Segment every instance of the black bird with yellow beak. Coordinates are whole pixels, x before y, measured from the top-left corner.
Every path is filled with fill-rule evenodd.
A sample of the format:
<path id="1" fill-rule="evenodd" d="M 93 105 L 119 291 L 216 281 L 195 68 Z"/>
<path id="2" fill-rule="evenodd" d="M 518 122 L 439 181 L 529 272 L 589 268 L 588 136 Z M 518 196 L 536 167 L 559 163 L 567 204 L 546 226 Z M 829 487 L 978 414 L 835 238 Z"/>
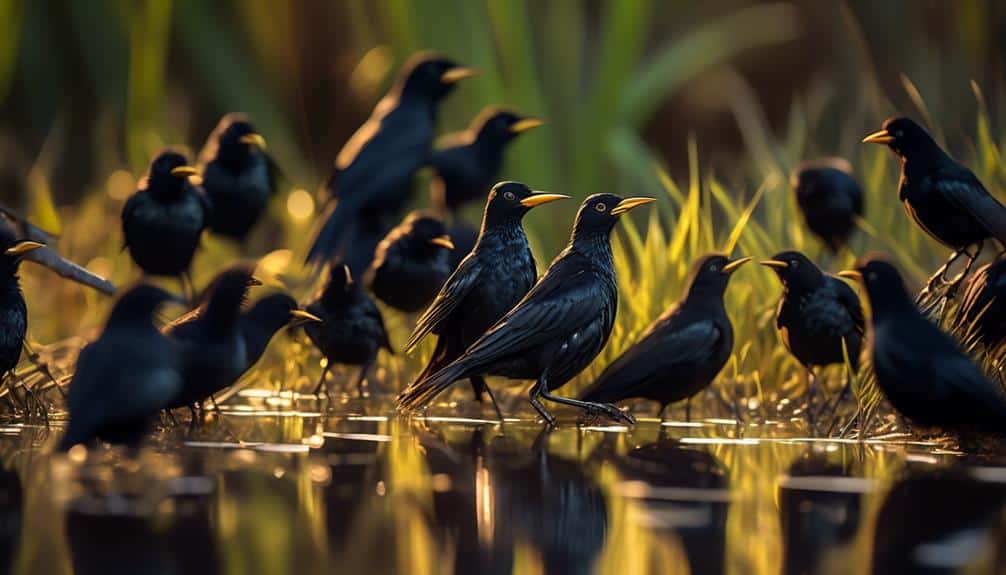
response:
<path id="1" fill-rule="evenodd" d="M 304 326 L 310 323 L 321 323 L 322 319 L 306 310 L 300 309 L 295 300 L 286 293 L 281 292 L 269 295 L 259 300 L 250 308 L 242 314 L 239 320 L 239 327 L 246 349 L 246 363 L 245 372 L 255 365 L 263 355 L 269 343 L 277 332 L 287 328 L 291 329 Z"/>
<path id="2" fill-rule="evenodd" d="M 618 297 L 610 235 L 620 216 L 637 207 L 655 201 L 651 198 L 624 198 L 611 194 L 595 194 L 584 200 L 577 215 L 570 242 L 526 296 L 458 359 L 427 378 L 413 385 L 399 397 L 399 408 L 406 410 L 417 409 L 425 405 L 459 379 L 495 373 L 511 379 L 537 380 L 530 393 L 530 402 L 549 425 L 554 425 L 556 419 L 541 403 L 542 398 L 595 413 L 602 413 L 616 420 L 632 422 L 631 418 L 612 405 L 594 403 L 553 395 L 553 391 L 561 387 L 588 366 L 605 346 L 614 324 Z"/>
<path id="3" fill-rule="evenodd" d="M 228 114 L 222 118 L 208 140 L 200 156 L 200 163 L 202 167 L 202 185 L 212 204 L 216 215 L 210 228 L 212 232 L 243 243 L 255 225 L 266 212 L 269 202 L 276 195 L 279 171 L 273 160 L 266 152 L 266 141 L 241 114 Z"/>
<path id="4" fill-rule="evenodd" d="M 988 192 L 971 170 L 953 159 L 938 145 L 924 128 L 909 118 L 902 117 L 885 120 L 882 129 L 864 138 L 862 142 L 887 145 L 901 160 L 901 175 L 899 185 L 899 197 L 911 218 L 930 236 L 953 250 L 951 257 L 931 278 L 926 289 L 926 293 L 941 287 L 947 288 L 947 295 L 952 297 L 956 288 L 970 270 L 985 241 L 993 238 L 1006 248 L 1006 208 Z M 963 272 L 955 279 L 948 281 L 946 274 L 951 264 L 963 255 L 968 256 L 968 262 Z M 976 246 L 974 254 L 968 250 Z"/>
<path id="5" fill-rule="evenodd" d="M 24 401 L 16 400 L 17 396 L 15 390 L 14 371 L 20 359 L 27 333 L 28 315 L 26 303 L 20 287 L 18 272 L 22 258 L 31 251 L 44 247 L 42 243 L 10 237 L 0 237 L 3 241 L 0 247 L 3 251 L 0 255 L 0 372 L 0 383 L 6 381 L 8 390 L 7 401 L 14 411 L 23 410 L 28 411 L 28 396 Z"/>

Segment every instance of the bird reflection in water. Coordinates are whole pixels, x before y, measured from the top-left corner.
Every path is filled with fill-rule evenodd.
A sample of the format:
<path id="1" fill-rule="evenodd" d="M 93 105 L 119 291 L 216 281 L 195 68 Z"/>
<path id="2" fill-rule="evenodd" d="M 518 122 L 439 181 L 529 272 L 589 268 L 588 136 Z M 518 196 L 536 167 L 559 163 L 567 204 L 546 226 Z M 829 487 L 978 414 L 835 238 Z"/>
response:
<path id="1" fill-rule="evenodd" d="M 21 540 L 23 505 L 23 492 L 20 478 L 15 470 L 6 467 L 0 461 L 0 575 L 5 575 L 12 572 L 15 564 L 16 554 Z"/>

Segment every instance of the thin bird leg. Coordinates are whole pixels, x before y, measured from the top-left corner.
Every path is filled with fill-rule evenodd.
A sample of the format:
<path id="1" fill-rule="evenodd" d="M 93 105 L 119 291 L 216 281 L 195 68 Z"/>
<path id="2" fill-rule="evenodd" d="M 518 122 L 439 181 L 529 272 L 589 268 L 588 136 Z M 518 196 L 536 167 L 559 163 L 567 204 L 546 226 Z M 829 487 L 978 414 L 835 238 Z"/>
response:
<path id="1" fill-rule="evenodd" d="M 808 384 L 807 399 L 806 414 L 808 425 L 813 431 L 814 418 L 813 413 L 813 407 L 817 384 L 816 380 L 816 376 L 812 368 L 806 367 L 808 378 Z"/>
<path id="2" fill-rule="evenodd" d="M 838 407 L 848 394 L 852 386 L 852 373 L 847 371 L 845 384 L 835 400 L 826 410 L 827 414 L 818 414 L 823 416 L 832 418 L 827 432 L 827 436 L 831 436 L 837 422 L 837 417 L 835 417 Z"/>
<path id="3" fill-rule="evenodd" d="M 472 376 L 470 380 L 473 388 L 486 391 L 491 401 L 499 422 L 502 424 L 504 421 L 504 417 L 491 389 L 486 383 L 484 379 L 480 376 Z M 480 395 L 476 393 L 476 397 L 480 397 Z"/>
<path id="4" fill-rule="evenodd" d="M 212 405 L 213 409 L 213 410 L 218 414 L 222 413 L 213 395 L 209 395 L 209 400 Z"/>
<path id="5" fill-rule="evenodd" d="M 26 352 L 27 359 L 42 373 L 51 381 L 53 385 L 64 399 L 66 399 L 66 394 L 51 372 L 47 363 L 41 360 L 40 355 L 36 352 L 34 350 L 27 340 L 23 340 L 23 346 Z"/>
<path id="6" fill-rule="evenodd" d="M 28 412 L 28 407 L 26 401 L 24 401 L 16 393 L 16 379 L 13 373 L 9 373 L 6 378 L 6 383 L 8 390 L 8 399 L 11 400 L 11 405 L 16 414 L 19 410 L 27 414 Z"/>
<path id="7" fill-rule="evenodd" d="M 48 412 L 48 408 L 38 395 L 37 395 L 33 389 L 26 384 L 22 383 L 22 386 L 25 390 L 26 396 L 26 400 L 33 402 L 35 406 L 34 410 L 41 416 L 47 428 L 49 424 Z"/>
<path id="8" fill-rule="evenodd" d="M 960 273 L 950 280 L 944 293 L 946 298 L 952 298 L 963 281 L 970 272 L 983 248 L 983 241 L 979 241 L 976 245 L 975 253 L 973 254 L 966 248 L 964 252 L 969 258 L 964 268 Z"/>
<path id="9" fill-rule="evenodd" d="M 935 273 L 928 280 L 925 288 L 920 292 L 916 298 L 916 304 L 919 305 L 936 289 L 939 284 L 946 284 L 946 280 L 945 276 L 950 267 L 966 250 L 958 250 L 953 252 L 944 265 L 937 269 Z"/>
<path id="10" fill-rule="evenodd" d="M 312 393 L 315 397 L 320 397 L 320 392 L 324 389 L 326 397 L 328 394 L 328 390 L 326 386 L 326 377 L 329 372 L 331 364 L 327 363 L 323 369 L 317 385 Z"/>
<path id="11" fill-rule="evenodd" d="M 542 417 L 545 420 L 547 428 L 551 428 L 555 426 L 556 419 L 544 406 L 538 398 L 542 395 L 541 390 L 546 387 L 547 383 L 546 377 L 544 373 L 532 388 L 529 395 L 530 402 L 535 409 Z"/>
<path id="12" fill-rule="evenodd" d="M 543 398 L 553 402 L 577 407 L 589 413 L 595 413 L 600 412 L 615 421 L 623 421 L 631 424 L 635 422 L 633 418 L 613 405 L 609 404 L 589 402 L 559 396 L 550 394 L 546 389 L 541 389 L 541 395 Z"/>
<path id="13" fill-rule="evenodd" d="M 377 355 L 373 354 L 367 361 L 360 370 L 355 380 L 355 384 L 360 398 L 365 398 L 364 387 L 364 383 L 366 380 L 367 375 L 375 363 Z"/>

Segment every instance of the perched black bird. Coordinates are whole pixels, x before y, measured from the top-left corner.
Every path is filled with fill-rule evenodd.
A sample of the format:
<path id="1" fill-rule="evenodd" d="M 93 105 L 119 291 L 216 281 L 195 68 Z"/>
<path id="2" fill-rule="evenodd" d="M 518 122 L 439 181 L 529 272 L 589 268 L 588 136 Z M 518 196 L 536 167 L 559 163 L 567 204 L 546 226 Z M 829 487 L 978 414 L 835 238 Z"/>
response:
<path id="1" fill-rule="evenodd" d="M 896 269 L 888 263 L 872 258 L 851 271 L 842 272 L 843 277 L 856 277 L 865 287 L 872 309 L 871 329 L 869 334 L 872 362 L 878 386 L 893 406 L 902 414 L 920 425 L 947 427 L 969 427 L 1000 432 L 1006 429 L 1006 403 L 1001 392 L 965 354 L 954 340 L 923 316 L 913 303 Z"/>
<path id="2" fill-rule="evenodd" d="M 364 283 L 376 297 L 388 305 L 404 312 L 413 313 L 422 310 L 433 300 L 451 273 L 450 252 L 455 248 L 447 234 L 444 222 L 429 212 L 416 211 L 411 213 L 381 241 L 375 251 L 374 259 L 364 278 Z"/>
<path id="3" fill-rule="evenodd" d="M 326 187 L 334 205 L 319 231 L 307 256 L 307 262 L 318 267 L 329 261 L 342 246 L 345 235 L 354 223 L 362 219 L 373 221 L 394 221 L 408 198 L 411 188 L 408 184 L 415 172 L 429 161 L 435 130 L 438 103 L 448 95 L 457 81 L 474 75 L 474 71 L 461 67 L 449 59 L 435 54 L 420 53 L 404 65 L 393 87 L 377 104 L 367 122 L 352 136 L 339 153 Z"/>
<path id="4" fill-rule="evenodd" d="M 283 328 L 294 328 L 314 322 L 321 322 L 320 318 L 299 308 L 295 300 L 287 293 L 275 293 L 262 298 L 241 315 L 239 324 L 246 351 L 246 371 L 256 364 L 264 353 L 273 336 Z"/>
<path id="5" fill-rule="evenodd" d="M 249 288 L 262 284 L 253 276 L 251 266 L 239 265 L 220 273 L 204 291 L 200 298 L 200 305 L 193 311 L 179 318 L 166 327 L 164 331 L 173 340 L 181 344 L 184 356 L 184 384 L 181 390 L 167 406 L 172 409 L 182 407 L 200 405 L 205 400 L 234 383 L 250 367 L 248 349 L 242 331 L 242 308 L 247 298 Z"/>
<path id="6" fill-rule="evenodd" d="M 660 402 L 662 412 L 671 403 L 689 399 L 710 385 L 727 361 L 733 349 L 733 328 L 724 306 L 724 294 L 732 273 L 751 259 L 746 257 L 732 260 L 722 255 L 707 255 L 696 262 L 684 298 L 665 312 L 645 330 L 639 341 L 608 366 L 595 382 L 581 393 L 580 399 L 587 402 L 612 403 L 632 398 L 643 398 Z"/>
<path id="7" fill-rule="evenodd" d="M 513 111 L 490 107 L 483 110 L 473 120 L 466 130 L 445 137 L 444 147 L 433 152 L 430 162 L 435 174 L 431 189 L 434 205 L 453 213 L 468 203 L 482 199 L 486 191 L 495 183 L 503 162 L 505 147 L 519 134 L 543 124 L 541 119 L 520 116 Z"/>
<path id="8" fill-rule="evenodd" d="M 597 194 L 586 198 L 578 212 L 569 244 L 525 297 L 457 360 L 412 387 L 398 398 L 399 408 L 408 410 L 422 407 L 457 380 L 491 373 L 514 379 L 537 379 L 530 393 L 530 402 L 550 426 L 556 421 L 540 402 L 540 398 L 593 411 L 599 411 L 615 419 L 632 420 L 614 406 L 585 402 L 552 394 L 591 363 L 605 345 L 612 329 L 617 309 L 617 287 L 609 235 L 621 215 L 638 206 L 652 202 L 652 198 L 623 198 L 610 194 Z"/>
<path id="9" fill-rule="evenodd" d="M 319 296 L 304 307 L 308 312 L 322 319 L 322 323 L 310 323 L 304 326 L 305 332 L 327 361 L 319 382 L 314 391 L 316 396 L 325 385 L 326 376 L 333 364 L 360 365 L 361 369 L 355 383 L 362 396 L 363 392 L 362 385 L 369 371 L 373 366 L 381 348 L 393 353 L 387 332 L 380 311 L 364 290 L 354 280 L 347 266 L 337 265 L 330 268 L 330 276 Z"/>
<path id="10" fill-rule="evenodd" d="M 845 363 L 846 352 L 854 372 L 858 369 L 862 339 L 865 329 L 863 312 L 859 299 L 854 290 L 841 280 L 823 272 L 803 254 L 795 251 L 784 251 L 761 263 L 775 271 L 784 288 L 776 313 L 776 325 L 785 346 L 807 371 L 809 378 L 807 417 L 813 418 L 813 400 L 816 389 L 815 367 Z M 850 389 L 850 377 L 836 401 L 840 401 Z"/>
<path id="11" fill-rule="evenodd" d="M 448 227 L 447 234 L 455 248 L 450 251 L 450 264 L 452 270 L 456 270 L 463 260 L 474 248 L 478 240 L 480 229 L 456 219 L 453 224 Z"/>
<path id="12" fill-rule="evenodd" d="M 841 158 L 829 158 L 820 160 L 804 162 L 795 169 L 791 176 L 791 185 L 807 226 L 828 248 L 833 254 L 839 252 L 846 244 L 849 237 L 856 227 L 856 218 L 863 215 L 863 193 L 858 183 L 851 175 L 851 167 L 847 161 Z"/>
<path id="13" fill-rule="evenodd" d="M 936 272 L 930 280 L 926 290 L 932 291 L 940 281 L 947 282 L 952 290 L 971 268 L 986 239 L 995 239 L 1006 248 L 1006 208 L 988 192 L 979 180 L 969 169 L 946 154 L 921 125 L 908 118 L 893 118 L 884 122 L 883 129 L 864 138 L 863 143 L 887 144 L 899 157 L 901 162 L 901 176 L 899 186 L 899 196 L 911 218 L 933 238 L 954 250 L 948 262 Z M 969 261 L 963 273 L 956 279 L 948 282 L 945 275 L 950 265 L 963 254 L 967 254 Z M 968 252 L 970 246 L 978 246 L 973 255 Z"/>
<path id="14" fill-rule="evenodd" d="M 20 285 L 18 270 L 22 257 L 31 251 L 41 248 L 43 244 L 27 240 L 16 239 L 5 234 L 0 237 L 0 247 L 3 251 L 0 255 L 0 382 L 6 381 L 8 389 L 7 399 L 13 410 L 19 409 L 14 401 L 16 397 L 13 373 L 20 359 L 27 332 L 28 314 L 26 303 Z"/>
<path id="15" fill-rule="evenodd" d="M 210 227 L 212 232 L 241 242 L 245 240 L 252 229 L 266 211 L 269 203 L 277 191 L 278 169 L 270 156 L 266 154 L 266 141 L 241 114 L 228 114 L 222 118 L 210 136 L 200 156 L 203 187 L 212 204 L 215 216 Z"/>
<path id="16" fill-rule="evenodd" d="M 183 282 L 189 281 L 189 272 L 194 254 L 199 244 L 203 230 L 209 226 L 211 219 L 211 207 L 205 195 L 189 182 L 189 176 L 197 174 L 195 168 L 188 166 L 185 157 L 175 152 L 163 152 L 154 159 L 147 174 L 123 208 L 122 221 L 125 244 L 134 262 L 147 274 L 180 277 Z"/>
<path id="17" fill-rule="evenodd" d="M 1006 340 L 1006 256 L 1000 255 L 997 259 L 979 268 L 971 277 L 966 286 L 955 320 L 955 328 L 968 337 L 977 337 L 977 341 L 990 351 L 998 351 Z"/>
<path id="18" fill-rule="evenodd" d="M 493 187 L 486 202 L 481 229 L 475 246 L 443 286 L 435 300 L 419 319 L 406 348 L 410 351 L 424 337 L 431 333 L 439 335 L 436 347 L 428 364 L 416 381 L 422 381 L 458 358 L 473 343 L 521 300 L 534 284 L 537 277 L 537 268 L 522 226 L 522 219 L 533 207 L 569 197 L 557 194 L 536 193 L 522 183 L 502 182 Z M 482 401 L 483 392 L 488 392 L 498 413 L 499 408 L 481 376 L 469 377 L 477 400 Z"/>
<path id="19" fill-rule="evenodd" d="M 178 346 L 159 331 L 152 316 L 160 306 L 176 299 L 171 294 L 153 286 L 141 284 L 122 295 L 113 308 L 101 335 L 81 351 L 69 389 L 68 406 L 69 424 L 60 444 L 60 449 L 66 450 L 75 445 L 99 439 L 106 442 L 136 446 L 156 416 L 182 390 L 182 358 Z"/>

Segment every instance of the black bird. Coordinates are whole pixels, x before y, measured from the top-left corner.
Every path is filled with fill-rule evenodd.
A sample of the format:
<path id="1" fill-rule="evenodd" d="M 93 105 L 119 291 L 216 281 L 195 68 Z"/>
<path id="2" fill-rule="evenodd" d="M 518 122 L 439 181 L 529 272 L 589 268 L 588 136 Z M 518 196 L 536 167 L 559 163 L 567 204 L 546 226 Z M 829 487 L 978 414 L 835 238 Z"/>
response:
<path id="1" fill-rule="evenodd" d="M 443 221 L 429 212 L 417 211 L 411 213 L 383 239 L 375 250 L 374 259 L 364 278 L 364 283 L 377 298 L 392 307 L 408 313 L 418 312 L 430 304 L 452 272 L 450 253 L 454 248 Z"/>
<path id="2" fill-rule="evenodd" d="M 801 163 L 791 174 L 791 184 L 807 227 L 824 243 L 833 254 L 839 252 L 846 244 L 856 225 L 856 218 L 864 214 L 862 189 L 856 180 L 852 177 L 849 162 L 842 158 L 828 158 Z"/>
<path id="3" fill-rule="evenodd" d="M 489 107 L 482 110 L 473 120 L 466 130 L 445 137 L 444 147 L 433 152 L 430 162 L 435 174 L 431 189 L 434 205 L 453 213 L 468 203 L 483 198 L 486 190 L 498 181 L 497 177 L 501 168 L 506 147 L 515 137 L 526 131 L 542 125 L 543 121 L 537 118 L 523 117 L 510 110 Z"/>
<path id="4" fill-rule="evenodd" d="M 308 312 L 321 319 L 322 323 L 309 323 L 303 327 L 309 338 L 325 357 L 327 361 L 314 394 L 318 394 L 325 385 L 326 376 L 333 364 L 361 365 L 355 384 L 362 396 L 363 390 L 362 385 L 369 371 L 375 363 L 381 347 L 393 353 L 388 335 L 380 311 L 364 290 L 354 281 L 348 266 L 336 265 L 331 268 L 329 278 L 319 296 L 304 307 Z"/>
<path id="5" fill-rule="evenodd" d="M 454 246 L 450 253 L 450 264 L 452 270 L 456 270 L 463 260 L 474 248 L 478 240 L 480 229 L 460 220 L 456 220 L 447 228 L 447 234 Z"/>
<path id="6" fill-rule="evenodd" d="M 0 382 L 6 381 L 8 389 L 7 399 L 13 409 L 17 411 L 14 377 L 13 373 L 20 359 L 27 333 L 28 313 L 24 296 L 21 290 L 18 272 L 21 260 L 27 253 L 43 247 L 42 243 L 20 239 L 4 234 L 0 238 L 0 247 L 3 251 L 0 255 Z M 20 407 L 27 409 L 26 404 Z"/>
<path id="7" fill-rule="evenodd" d="M 972 275 L 966 286 L 955 320 L 955 329 L 960 330 L 962 337 L 975 338 L 990 352 L 998 351 L 1006 339 L 1006 256 L 1001 255 L 995 260 L 981 267 Z"/>
<path id="8" fill-rule="evenodd" d="M 321 322 L 320 318 L 304 310 L 299 309 L 297 302 L 287 293 L 274 293 L 259 300 L 240 316 L 239 324 L 246 351 L 246 371 L 256 364 L 264 353 L 270 341 L 277 332 L 285 328 L 295 328 L 313 322 Z"/>
<path id="9" fill-rule="evenodd" d="M 135 446 L 142 438 L 159 412 L 181 391 L 183 385 L 182 358 L 178 346 L 159 331 L 152 316 L 163 304 L 177 300 L 171 294 L 154 286 L 141 284 L 122 295 L 112 309 L 102 334 L 81 351 L 69 389 L 68 402 L 69 424 L 59 446 L 62 450 L 98 439 L 111 443 Z"/>
<path id="10" fill-rule="evenodd" d="M 241 114 L 228 114 L 222 118 L 210 136 L 200 156 L 202 168 L 202 185 L 213 207 L 215 215 L 210 227 L 212 232 L 240 242 L 244 242 L 250 232 L 266 211 L 269 203 L 277 191 L 278 170 L 272 158 L 266 154 L 266 141 Z"/>
<path id="11" fill-rule="evenodd" d="M 776 325 L 785 346 L 807 371 L 809 376 L 807 416 L 813 418 L 813 401 L 816 390 L 816 379 L 814 368 L 835 364 L 845 364 L 846 352 L 853 371 L 857 371 L 865 325 L 861 304 L 854 290 L 842 280 L 824 273 L 803 254 L 795 251 L 784 251 L 761 263 L 774 270 L 784 288 L 776 313 Z M 849 391 L 851 383 L 850 377 L 836 400 L 836 406 Z"/>
<path id="12" fill-rule="evenodd" d="M 429 161 L 435 130 L 438 103 L 450 93 L 456 82 L 476 73 L 440 55 L 419 53 L 403 66 L 393 87 L 376 105 L 370 117 L 345 144 L 336 159 L 334 168 L 325 185 L 333 205 L 319 231 L 307 256 L 308 263 L 318 267 L 328 262 L 342 246 L 345 235 L 354 222 L 364 219 L 372 221 L 394 221 L 408 198 L 411 190 L 409 183 L 415 172 Z"/>
<path id="13" fill-rule="evenodd" d="M 125 245 L 135 263 L 147 274 L 179 277 L 191 287 L 189 276 L 192 260 L 204 229 L 209 226 L 211 219 L 211 206 L 205 195 L 189 181 L 189 177 L 197 173 L 196 169 L 188 165 L 185 157 L 177 152 L 163 152 L 155 158 L 136 192 L 127 201 L 121 213 Z"/>
<path id="14" fill-rule="evenodd" d="M 732 260 L 722 255 L 708 255 L 696 261 L 684 298 L 665 312 L 644 331 L 639 341 L 608 366 L 594 383 L 581 393 L 580 400 L 597 403 L 613 403 L 632 398 L 643 398 L 660 402 L 661 416 L 668 405 L 681 400 L 689 400 L 687 407 L 690 419 L 690 398 L 710 385 L 727 361 L 733 349 L 733 328 L 724 306 L 724 294 L 732 273 L 751 259 L 746 257 Z"/>
<path id="15" fill-rule="evenodd" d="M 181 344 L 184 357 L 184 386 L 167 407 L 171 409 L 188 406 L 195 414 L 194 405 L 201 405 L 206 398 L 212 400 L 214 394 L 235 383 L 250 365 L 248 351 L 242 332 L 242 310 L 250 288 L 262 284 L 254 276 L 251 266 L 239 265 L 220 273 L 204 291 L 200 298 L 200 305 L 193 311 L 180 317 L 165 328 L 165 333 L 173 340 Z"/>
<path id="16" fill-rule="evenodd" d="M 965 354 L 954 339 L 928 320 L 914 305 L 897 270 L 890 263 L 871 258 L 852 271 L 841 272 L 840 276 L 857 278 L 865 287 L 872 309 L 871 328 L 868 341 L 878 386 L 893 406 L 902 414 L 920 425 L 952 428 L 965 427 L 1001 432 L 1006 429 L 1006 403 L 1001 392 Z"/>
<path id="17" fill-rule="evenodd" d="M 493 187 L 486 202 L 481 229 L 475 246 L 443 286 L 435 300 L 419 319 L 406 348 L 411 351 L 426 335 L 433 333 L 439 336 L 436 347 L 428 364 L 415 381 L 422 381 L 458 358 L 473 343 L 521 300 L 534 284 L 537 277 L 537 268 L 522 226 L 522 219 L 533 207 L 568 197 L 563 195 L 534 192 L 524 184 L 513 182 L 502 182 Z M 481 376 L 474 375 L 470 379 L 477 400 L 482 401 L 484 393 L 488 392 L 498 413 L 499 408 Z"/>
<path id="18" fill-rule="evenodd" d="M 638 206 L 655 201 L 651 198 L 624 198 L 611 194 L 597 194 L 586 198 L 578 212 L 569 244 L 525 297 L 459 358 L 399 396 L 399 408 L 408 410 L 422 407 L 457 380 L 477 375 L 496 374 L 512 379 L 537 379 L 530 393 L 530 402 L 550 426 L 556 421 L 540 402 L 541 398 L 591 411 L 599 411 L 615 419 L 633 420 L 613 406 L 586 402 L 551 394 L 589 365 L 605 345 L 612 329 L 617 309 L 617 287 L 609 235 L 621 215 Z"/>
<path id="19" fill-rule="evenodd" d="M 948 285 L 948 296 L 968 273 L 986 239 L 994 239 L 1006 247 L 1006 208 L 990 194 L 971 171 L 944 152 L 923 127 L 908 118 L 892 118 L 884 122 L 883 129 L 864 138 L 865 143 L 887 144 L 899 157 L 901 162 L 901 175 L 899 185 L 899 197 L 911 218 L 934 239 L 954 250 L 949 260 L 931 278 L 926 289 L 931 292 L 939 281 Z M 969 260 L 964 270 L 957 278 L 948 281 L 945 275 L 950 265 L 964 253 Z M 967 250 L 972 246 L 978 246 L 973 255 Z"/>

